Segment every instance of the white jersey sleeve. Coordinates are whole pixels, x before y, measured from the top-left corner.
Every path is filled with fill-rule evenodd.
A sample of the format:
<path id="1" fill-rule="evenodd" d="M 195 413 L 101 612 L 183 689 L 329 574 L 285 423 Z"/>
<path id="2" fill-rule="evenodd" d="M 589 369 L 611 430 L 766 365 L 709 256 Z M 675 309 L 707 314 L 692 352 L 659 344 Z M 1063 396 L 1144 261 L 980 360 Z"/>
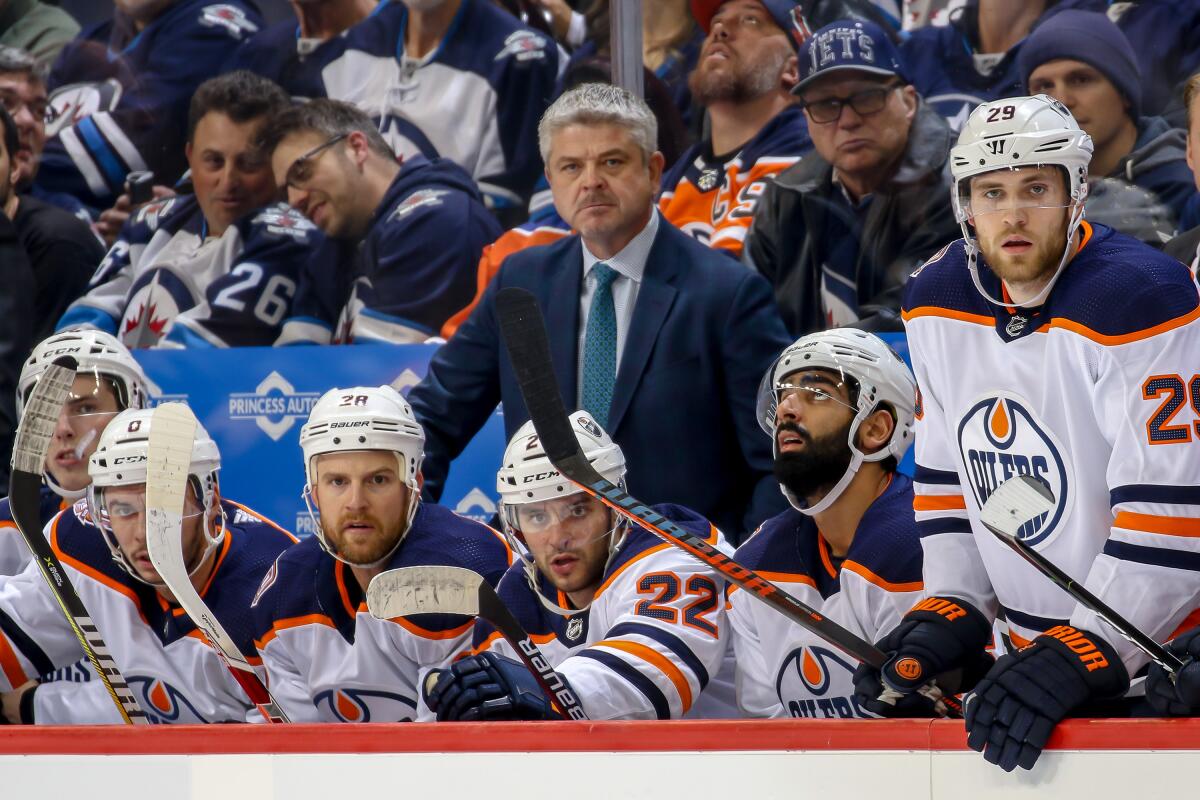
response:
<path id="1" fill-rule="evenodd" d="M 36 689 L 33 702 L 34 720 L 37 724 L 123 724 L 124 720 L 103 682 L 97 679 L 83 683 L 58 681 L 40 684 Z"/>
<path id="2" fill-rule="evenodd" d="M 32 679 L 77 661 L 83 654 L 80 644 L 41 573 L 37 563 L 30 561 L 22 572 L 0 581 L 0 691 L 9 691 Z M 68 567 L 64 567 L 70 580 L 77 583 L 79 576 Z"/>

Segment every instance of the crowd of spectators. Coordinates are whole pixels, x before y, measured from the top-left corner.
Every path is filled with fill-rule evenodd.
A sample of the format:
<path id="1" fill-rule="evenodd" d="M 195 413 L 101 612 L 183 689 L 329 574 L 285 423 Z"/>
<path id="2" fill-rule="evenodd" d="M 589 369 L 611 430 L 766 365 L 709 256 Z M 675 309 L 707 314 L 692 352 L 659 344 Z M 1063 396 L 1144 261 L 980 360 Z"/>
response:
<path id="1" fill-rule="evenodd" d="M 33 345 L 54 330 L 87 325 L 115 334 L 129 347 L 213 347 L 449 339 L 414 402 L 430 435 L 427 491 L 436 496 L 443 472 L 495 400 L 507 399 L 509 432 L 523 421 L 499 368 L 488 290 L 521 265 L 553 261 L 558 250 L 530 250 L 571 238 L 597 203 L 642 201 L 625 177 L 569 193 L 539 147 L 538 125 L 551 102 L 573 87 L 608 79 L 613 46 L 606 0 L 317 0 L 284 4 L 249 0 L 115 0 L 111 13 L 87 12 L 79 22 L 55 2 L 0 2 L 0 239 L 6 288 L 0 335 L 0 447 L 7 451 L 16 423 L 12 398 L 19 367 Z M 628 395 L 653 395 L 676 366 L 734 411 L 745 403 L 733 381 L 751 381 L 784 337 L 850 324 L 876 331 L 899 330 L 899 295 L 908 274 L 960 234 L 950 198 L 949 151 L 969 112 L 982 101 L 1043 92 L 1065 103 L 1095 143 L 1087 215 L 1194 264 L 1200 219 L 1196 82 L 1200 45 L 1183 34 L 1200 23 L 1200 3 L 1183 0 L 962 0 L 918 4 L 872 0 L 657 0 L 642 4 L 642 53 L 655 139 L 630 154 L 657 210 L 632 224 L 649 249 L 630 264 L 611 262 L 617 341 L 610 430 L 631 452 L 631 482 L 657 501 L 662 468 L 638 463 L 635 437 L 667 449 L 674 436 Z M 760 446 L 742 443 L 732 416 L 717 451 L 741 469 L 736 501 L 713 497 L 736 532 L 756 524 L 778 498 L 753 488 L 768 470 Z M 558 289 L 550 321 L 581 342 L 593 295 L 592 250 Z M 733 288 L 688 323 L 703 327 L 678 351 L 669 334 L 710 265 Z M 451 370 L 487 329 L 488 359 L 471 361 L 470 397 Z M 691 239 L 662 289 L 656 288 L 659 240 L 682 244 Z M 582 370 L 583 346 L 564 349 L 563 369 Z M 450 413 L 447 391 L 474 410 Z M 605 158 L 585 147 L 575 168 Z"/>

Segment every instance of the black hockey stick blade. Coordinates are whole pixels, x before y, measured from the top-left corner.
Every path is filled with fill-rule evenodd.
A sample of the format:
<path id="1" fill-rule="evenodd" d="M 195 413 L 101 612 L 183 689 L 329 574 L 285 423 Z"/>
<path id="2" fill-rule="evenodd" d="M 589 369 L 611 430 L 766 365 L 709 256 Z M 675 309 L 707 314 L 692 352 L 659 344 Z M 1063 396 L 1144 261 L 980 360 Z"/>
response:
<path id="1" fill-rule="evenodd" d="M 483 577 L 468 569 L 450 566 L 398 567 L 379 574 L 370 582 L 366 593 L 369 612 L 379 620 L 428 613 L 479 616 L 494 626 L 516 651 L 559 713 L 571 719 L 587 719 L 586 714 L 570 687 L 561 679 L 522 626 Z"/>
<path id="2" fill-rule="evenodd" d="M 1054 508 L 1055 499 L 1052 491 L 1045 483 L 1031 476 L 1018 475 L 1000 484 L 984 504 L 980 516 L 985 527 L 1002 542 L 1082 605 L 1098 615 L 1119 634 L 1167 671 L 1173 681 L 1184 661 L 1140 630 L 1047 558 L 1029 545 L 1024 540 Z"/>
<path id="3" fill-rule="evenodd" d="M 10 480 L 10 507 L 15 521 L 55 599 L 79 641 L 82 648 L 126 723 L 148 724 L 148 719 L 129 688 L 85 606 L 70 582 L 60 561 L 44 535 L 39 514 L 40 490 L 45 461 L 61 411 L 67 400 L 78 364 L 73 357 L 63 356 L 54 361 L 38 379 L 25 406 L 17 432 L 12 459 L 13 470 Z"/>

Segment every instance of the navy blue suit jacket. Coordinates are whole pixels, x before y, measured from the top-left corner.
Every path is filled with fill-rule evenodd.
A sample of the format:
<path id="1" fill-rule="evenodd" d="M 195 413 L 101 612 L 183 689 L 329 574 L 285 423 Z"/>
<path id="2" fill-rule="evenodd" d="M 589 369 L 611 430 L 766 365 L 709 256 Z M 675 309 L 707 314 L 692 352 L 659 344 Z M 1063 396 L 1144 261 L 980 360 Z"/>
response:
<path id="1" fill-rule="evenodd" d="M 710 250 L 662 219 L 651 249 L 619 365 L 607 430 L 621 447 L 627 462 L 627 487 L 631 494 L 645 503 L 676 503 L 693 508 L 720 526 L 733 540 L 787 506 L 772 475 L 771 439 L 758 426 L 755 416 L 756 391 L 762 375 L 790 341 L 765 279 L 719 251 Z M 508 438 L 529 418 L 501 338 L 495 310 L 496 291 L 515 285 L 535 294 L 546 321 L 558 384 L 568 410 L 577 407 L 579 303 L 582 280 L 582 243 L 577 234 L 550 245 L 526 249 L 510 256 L 455 336 L 434 354 L 426 377 L 408 396 L 426 433 L 425 490 L 433 499 L 439 497 L 450 465 L 484 423 L 498 402 L 502 402 Z"/>

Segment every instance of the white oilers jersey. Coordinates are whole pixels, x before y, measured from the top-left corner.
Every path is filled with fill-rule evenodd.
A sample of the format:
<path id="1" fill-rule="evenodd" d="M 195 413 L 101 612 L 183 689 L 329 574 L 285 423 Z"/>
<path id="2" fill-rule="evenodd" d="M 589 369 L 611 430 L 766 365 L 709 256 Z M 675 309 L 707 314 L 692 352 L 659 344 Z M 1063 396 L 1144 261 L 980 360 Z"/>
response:
<path id="1" fill-rule="evenodd" d="M 12 515 L 9 498 L 0 499 L 0 576 L 16 575 L 22 571 L 31 559 L 32 555 Z M 58 512 L 69 507 L 68 503 L 46 486 L 42 486 L 39 495 L 39 516 L 40 524 L 43 528 Z"/>
<path id="2" fill-rule="evenodd" d="M 963 241 L 952 243 L 913 275 L 907 284 L 903 312 L 920 395 L 917 414 L 915 511 L 924 550 L 926 593 L 965 599 L 989 616 L 1002 615 L 1017 645 L 1055 625 L 1069 623 L 1101 634 L 1117 648 L 1133 673 L 1146 659 L 991 535 L 979 522 L 979 509 L 999 483 L 1019 473 L 1044 479 L 1057 499 L 1054 509 L 1028 531 L 1027 542 L 1156 640 L 1165 641 L 1200 603 L 1200 375 L 1200 302 L 1192 275 L 1180 263 L 1104 226 L 1083 224 L 1081 249 L 1068 264 L 1043 306 L 1035 310 L 993 306 L 982 298 L 968 274 Z M 998 279 L 981 263 L 983 286 L 996 297 L 1003 291 Z"/>
<path id="3" fill-rule="evenodd" d="M 367 609 L 364 595 L 349 567 L 325 553 L 314 536 L 285 553 L 266 576 L 253 602 L 257 647 L 263 659 L 272 695 L 293 722 L 394 722 L 434 718 L 419 696 L 421 681 L 428 670 L 448 665 L 452 659 L 469 649 L 472 617 L 432 614 L 385 620 L 374 619 Z M 386 568 L 440 565 L 472 569 L 494 585 L 511 563 L 511 553 L 500 533 L 434 504 L 422 503 L 410 529 Z"/>
<path id="4" fill-rule="evenodd" d="M 145 206 L 127 224 L 91 280 L 87 294 L 71 305 L 57 324 L 58 330 L 79 326 L 95 327 L 117 335 L 129 348 L 271 346 L 292 306 L 300 279 L 318 285 L 335 280 L 340 253 L 311 222 L 289 206 L 280 203 L 252 212 L 233 224 L 219 237 L 207 236 L 207 225 L 194 196 L 177 196 Z"/>
<path id="5" fill-rule="evenodd" d="M 591 720 L 665 719 L 733 716 L 728 631 L 723 600 L 724 582 L 719 574 L 672 545 L 637 527 L 630 531 L 606 569 L 603 581 L 587 610 L 570 612 L 570 601 L 538 572 L 536 589 L 530 583 L 525 565 L 519 560 L 502 579 L 498 593 L 557 672 L 567 680 Z M 678 506 L 659 505 L 654 510 L 727 552 L 728 548 L 716 527 L 693 512 Z M 486 621 L 478 620 L 474 636 L 476 651 L 488 649 L 516 659 L 515 650 Z M 562 615 L 544 606 L 538 596 L 564 610 Z"/>
<path id="6" fill-rule="evenodd" d="M 558 50 L 550 39 L 520 24 L 516 19 L 487 0 L 464 0 L 443 41 L 428 56 L 418 60 L 404 54 L 404 36 L 409 12 L 403 3 L 390 3 L 348 32 L 343 52 L 321 70 L 326 96 L 353 103 L 377 121 L 384 136 L 400 157 L 420 153 L 431 159 L 439 156 L 454 161 L 475 179 L 482 193 L 493 206 L 525 206 L 542 171 L 537 144 L 537 124 L 554 95 L 559 66 Z"/>
<path id="7" fill-rule="evenodd" d="M 921 591 L 921 547 L 913 516 L 911 480 L 897 472 L 882 495 L 866 510 L 844 559 L 833 558 L 813 519 L 792 508 L 766 521 L 737 551 L 735 558 L 825 617 L 867 641 L 875 642 L 899 624 L 901 617 L 917 602 Z M 743 714 L 754 717 L 847 718 L 875 717 L 856 702 L 852 677 L 859 662 L 845 652 L 790 620 L 743 589 L 731 585 L 727 596 L 737 664 L 737 699 Z"/>
<path id="8" fill-rule="evenodd" d="M 91 523 L 83 500 L 53 518 L 45 533 L 135 697 L 153 723 L 188 723 L 254 721 L 262 718 L 218 656 L 180 607 L 168 603 L 151 587 L 134 579 L 114 562 L 99 530 Z M 77 662 L 83 651 L 35 563 L 31 562 L 21 574 L 0 581 L 0 692 Z M 227 516 L 226 538 L 216 552 L 216 569 L 200 594 L 244 653 L 252 655 L 252 628 L 247 607 L 264 574 L 281 551 L 296 542 L 291 535 L 237 503 L 221 501 Z M 121 723 L 120 715 L 101 681 L 56 681 L 38 686 L 34 699 L 34 722 L 49 724 L 90 723 Z"/>

